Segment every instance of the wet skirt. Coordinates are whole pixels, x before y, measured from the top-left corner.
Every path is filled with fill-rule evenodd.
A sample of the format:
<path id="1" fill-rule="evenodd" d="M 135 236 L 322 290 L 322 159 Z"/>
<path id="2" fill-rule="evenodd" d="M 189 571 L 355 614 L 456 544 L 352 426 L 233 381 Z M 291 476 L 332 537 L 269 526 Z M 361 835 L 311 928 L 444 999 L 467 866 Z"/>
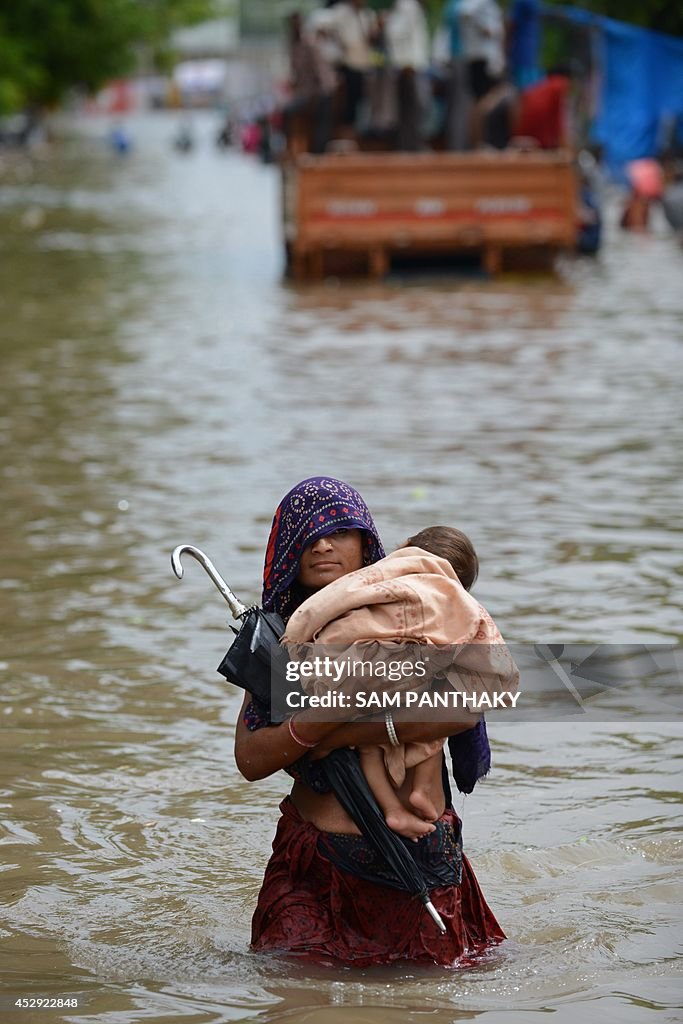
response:
<path id="1" fill-rule="evenodd" d="M 252 923 L 252 947 L 258 951 L 304 954 L 317 959 L 333 959 L 345 965 L 360 967 L 406 959 L 453 967 L 506 938 L 485 900 L 466 856 L 462 857 L 462 883 L 431 889 L 431 899 L 448 929 L 442 936 L 420 902 L 408 893 L 368 882 L 336 867 L 319 849 L 320 830 L 302 819 L 289 797 L 280 804 L 281 814 L 273 844 L 273 853 L 268 863 Z M 440 820 L 457 826 L 458 820 L 453 810 L 447 810 Z"/>

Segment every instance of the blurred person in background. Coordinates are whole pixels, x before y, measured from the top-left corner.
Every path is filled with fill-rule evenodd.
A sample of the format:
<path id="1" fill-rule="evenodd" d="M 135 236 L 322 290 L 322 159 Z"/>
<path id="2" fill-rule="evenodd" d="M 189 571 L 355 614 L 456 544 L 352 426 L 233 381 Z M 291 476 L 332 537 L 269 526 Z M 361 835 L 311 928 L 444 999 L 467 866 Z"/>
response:
<path id="1" fill-rule="evenodd" d="M 424 147 L 424 126 L 430 101 L 430 90 L 427 75 L 430 55 L 428 25 L 420 0 L 395 0 L 386 17 L 386 35 L 389 60 L 397 72 L 398 127 L 397 148 L 404 151 L 416 151 Z"/>
<path id="2" fill-rule="evenodd" d="M 579 190 L 577 209 L 577 225 L 578 229 L 577 252 L 586 255 L 595 255 L 600 249 L 602 238 L 601 182 L 598 163 L 593 153 L 584 149 L 578 154 L 577 163 Z"/>
<path id="3" fill-rule="evenodd" d="M 623 229 L 635 231 L 648 231 L 650 224 L 650 214 L 653 207 L 659 202 L 667 222 L 679 238 L 683 242 L 683 161 L 674 159 L 667 154 L 662 157 L 661 162 L 653 158 L 645 158 L 633 161 L 626 165 L 626 173 L 630 188 L 622 213 L 620 225 Z"/>
<path id="4" fill-rule="evenodd" d="M 343 81 L 344 97 L 341 114 L 341 124 L 347 131 L 355 128 L 360 104 L 364 97 L 366 76 L 373 66 L 371 45 L 377 26 L 375 14 L 366 7 L 365 0 L 349 0 L 312 12 L 308 24 L 312 31 L 323 31 L 331 36 L 339 48 L 339 70 Z"/>
<path id="5" fill-rule="evenodd" d="M 621 216 L 620 225 L 624 230 L 643 231 L 648 231 L 650 213 L 653 203 L 662 198 L 664 191 L 664 179 L 661 166 L 654 158 L 644 158 L 632 161 L 626 165 L 626 175 L 630 186 L 630 190 Z"/>
<path id="6" fill-rule="evenodd" d="M 297 11 L 288 18 L 288 23 L 291 99 L 283 111 L 285 131 L 289 153 L 295 155 L 299 152 L 323 153 L 332 135 L 333 127 L 333 100 L 337 84 L 337 76 L 325 53 L 320 29 L 304 30 L 301 15 Z"/>
<path id="7" fill-rule="evenodd" d="M 536 83 L 522 90 L 519 101 L 518 114 L 514 128 L 514 134 L 519 137 L 532 140 L 540 149 L 570 148 L 572 143 L 570 104 L 570 96 L 573 73 L 570 69 L 562 66 L 550 70 L 546 76 Z"/>
<path id="8" fill-rule="evenodd" d="M 667 161 L 664 166 L 665 185 L 662 197 L 662 207 L 667 221 L 681 242 L 683 242 L 683 160 Z"/>
<path id="9" fill-rule="evenodd" d="M 132 139 L 126 127 L 120 121 L 116 121 L 112 127 L 108 135 L 108 143 L 113 152 L 120 156 L 126 156 L 132 151 L 133 145 Z"/>
<path id="10" fill-rule="evenodd" d="M 195 144 L 195 140 L 191 122 L 188 116 L 180 122 L 172 143 L 173 147 L 177 152 L 184 153 L 190 153 L 194 148 Z"/>
<path id="11" fill-rule="evenodd" d="M 462 151 L 470 147 L 471 97 L 463 49 L 460 22 L 460 11 L 462 0 L 448 0 L 443 10 L 443 24 L 447 34 L 449 59 L 446 90 L 445 133 L 444 131 L 445 148 L 450 151 Z"/>
<path id="12" fill-rule="evenodd" d="M 662 197 L 662 207 L 667 221 L 678 237 L 683 243 L 683 114 L 667 116 L 664 121 L 660 147 L 664 186 Z"/>
<path id="13" fill-rule="evenodd" d="M 513 136 L 519 107 L 519 94 L 512 82 L 502 80 L 491 89 L 474 105 L 471 118 L 472 132 L 472 146 L 476 149 L 481 147 L 502 150 L 508 147 Z"/>
<path id="14" fill-rule="evenodd" d="M 394 148 L 398 123 L 398 116 L 396 70 L 390 63 L 386 29 L 387 11 L 378 11 L 377 16 L 376 27 L 372 40 L 372 69 L 366 78 L 365 91 L 367 102 L 367 121 L 365 134 L 383 147 Z"/>
<path id="15" fill-rule="evenodd" d="M 457 13 L 462 51 L 467 67 L 469 89 L 475 99 L 479 100 L 501 81 L 505 67 L 505 31 L 503 15 L 496 0 L 461 0 Z"/>

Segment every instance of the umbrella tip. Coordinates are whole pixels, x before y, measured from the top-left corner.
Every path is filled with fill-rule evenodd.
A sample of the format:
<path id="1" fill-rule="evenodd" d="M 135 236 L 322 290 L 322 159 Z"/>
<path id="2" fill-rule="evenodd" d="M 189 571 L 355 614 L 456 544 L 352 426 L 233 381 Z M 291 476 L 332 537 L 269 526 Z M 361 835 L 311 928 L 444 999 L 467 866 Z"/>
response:
<path id="1" fill-rule="evenodd" d="M 447 929 L 441 917 L 431 901 L 427 899 L 424 904 L 426 909 L 438 927 L 441 934 L 446 934 Z"/>

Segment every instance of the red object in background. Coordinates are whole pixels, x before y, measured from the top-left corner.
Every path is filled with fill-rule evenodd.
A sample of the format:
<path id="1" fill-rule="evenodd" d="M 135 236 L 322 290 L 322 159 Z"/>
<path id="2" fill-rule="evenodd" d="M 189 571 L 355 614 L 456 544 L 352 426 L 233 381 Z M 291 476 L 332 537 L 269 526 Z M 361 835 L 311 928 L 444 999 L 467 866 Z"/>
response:
<path id="1" fill-rule="evenodd" d="M 122 79 L 111 82 L 107 88 L 107 112 L 113 114 L 118 114 L 130 112 L 135 107 L 135 100 L 133 88 L 128 80 Z"/>
<path id="2" fill-rule="evenodd" d="M 640 197 L 648 199 L 656 199 L 662 196 L 664 189 L 662 169 L 657 161 L 653 159 L 640 159 L 626 164 L 626 174 L 635 194 Z"/>
<path id="3" fill-rule="evenodd" d="M 259 125 L 254 122 L 251 122 L 242 126 L 240 130 L 240 141 L 244 152 L 250 154 L 257 153 L 261 139 L 262 131 Z"/>
<path id="4" fill-rule="evenodd" d="M 543 149 L 560 148 L 566 141 L 566 101 L 570 83 L 569 79 L 562 75 L 551 75 L 524 90 L 521 95 L 519 114 L 514 131 L 514 135 L 531 137 L 536 140 Z"/>

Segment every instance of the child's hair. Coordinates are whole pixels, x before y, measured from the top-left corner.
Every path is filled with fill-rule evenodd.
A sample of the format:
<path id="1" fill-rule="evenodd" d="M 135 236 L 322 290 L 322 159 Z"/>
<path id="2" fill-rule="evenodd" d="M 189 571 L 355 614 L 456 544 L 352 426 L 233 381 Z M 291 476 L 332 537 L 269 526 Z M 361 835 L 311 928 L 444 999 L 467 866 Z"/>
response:
<path id="1" fill-rule="evenodd" d="M 477 578 L 479 569 L 478 558 L 471 542 L 467 536 L 457 529 L 443 526 L 433 526 L 425 529 L 407 540 L 405 546 L 412 546 L 420 548 L 445 559 L 450 563 L 464 588 L 469 591 Z"/>

